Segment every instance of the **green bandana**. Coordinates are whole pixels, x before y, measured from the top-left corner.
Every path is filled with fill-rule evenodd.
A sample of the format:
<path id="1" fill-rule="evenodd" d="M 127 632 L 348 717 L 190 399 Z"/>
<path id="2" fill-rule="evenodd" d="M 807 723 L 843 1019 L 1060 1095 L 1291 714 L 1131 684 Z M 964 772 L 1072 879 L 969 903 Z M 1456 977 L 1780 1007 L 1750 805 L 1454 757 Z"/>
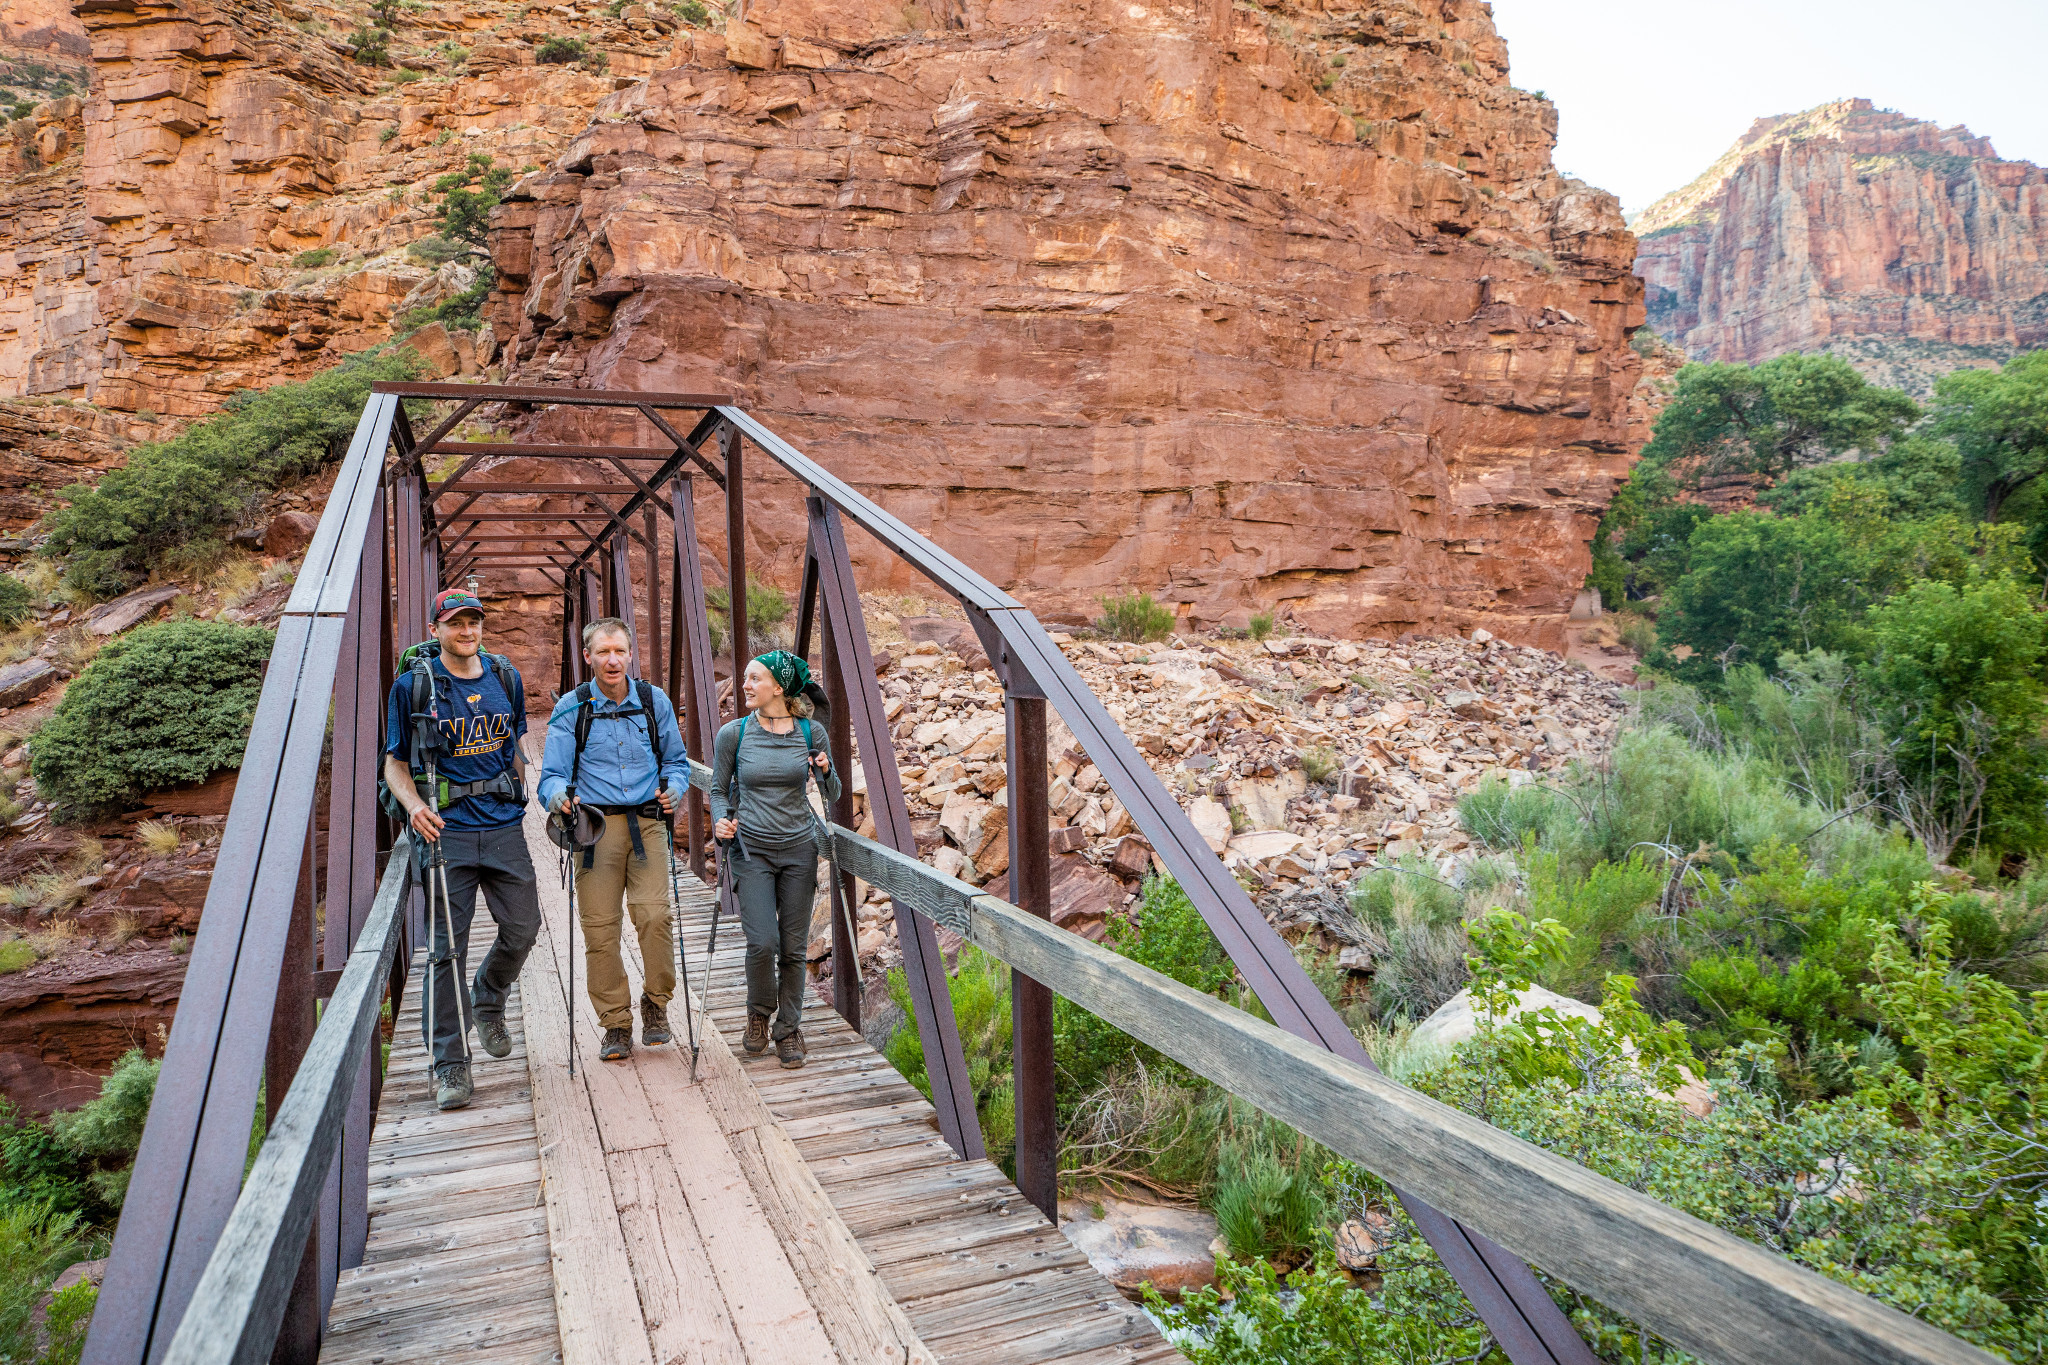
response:
<path id="1" fill-rule="evenodd" d="M 780 687 L 785 697 L 794 697 L 801 693 L 812 681 L 808 666 L 803 658 L 785 650 L 775 650 L 757 657 L 756 661 L 767 669 Z"/>

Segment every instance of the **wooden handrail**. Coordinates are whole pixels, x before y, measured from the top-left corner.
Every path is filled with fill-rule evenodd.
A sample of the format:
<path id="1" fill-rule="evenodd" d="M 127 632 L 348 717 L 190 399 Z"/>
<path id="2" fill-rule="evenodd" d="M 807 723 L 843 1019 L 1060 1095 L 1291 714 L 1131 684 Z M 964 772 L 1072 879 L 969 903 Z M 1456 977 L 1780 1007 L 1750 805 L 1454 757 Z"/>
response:
<path id="1" fill-rule="evenodd" d="M 839 865 L 998 959 L 1384 1179 L 1420 1194 L 1435 1206 L 1688 1351 L 1738 1365 L 1992 1365 L 1994 1357 L 1930 1325 L 1260 1020 L 883 845 L 833 824 L 830 833 Z"/>
<path id="2" fill-rule="evenodd" d="M 261 1365 L 269 1360 L 341 1133 L 340 1117 L 349 1100 L 369 1047 L 379 1044 L 377 1024 L 411 886 L 412 837 L 408 832 L 393 849 L 369 915 L 292 1084 L 275 1113 L 223 1233 L 195 1288 L 163 1365 Z"/>

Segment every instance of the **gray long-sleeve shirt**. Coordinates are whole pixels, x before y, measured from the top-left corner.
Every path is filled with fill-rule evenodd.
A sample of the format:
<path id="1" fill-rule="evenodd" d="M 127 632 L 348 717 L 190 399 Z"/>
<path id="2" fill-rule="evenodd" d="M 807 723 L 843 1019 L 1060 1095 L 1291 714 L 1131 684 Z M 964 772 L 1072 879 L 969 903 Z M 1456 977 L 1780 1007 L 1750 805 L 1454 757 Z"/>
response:
<path id="1" fill-rule="evenodd" d="M 743 843 L 749 847 L 783 848 L 821 837 L 817 819 L 807 799 L 808 763 L 800 722 L 787 734 L 775 735 L 757 715 L 746 720 L 743 747 L 740 720 L 723 725 L 715 740 L 711 801 L 713 820 L 722 820 L 734 814 L 730 796 L 737 767 L 738 783 L 737 817 Z M 825 727 L 815 719 L 810 723 L 810 753 L 827 753 Z M 836 764 L 829 773 L 821 774 L 827 801 L 836 800 L 842 790 Z"/>

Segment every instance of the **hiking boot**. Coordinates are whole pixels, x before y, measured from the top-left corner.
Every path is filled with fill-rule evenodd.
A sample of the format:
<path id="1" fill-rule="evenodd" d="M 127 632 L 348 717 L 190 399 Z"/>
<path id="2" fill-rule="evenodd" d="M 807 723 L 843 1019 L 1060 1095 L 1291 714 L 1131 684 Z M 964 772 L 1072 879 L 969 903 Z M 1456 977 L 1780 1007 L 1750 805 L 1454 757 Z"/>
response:
<path id="1" fill-rule="evenodd" d="M 657 1046 L 669 1043 L 672 1037 L 666 1013 L 666 1007 L 643 995 L 640 1003 L 642 1022 L 642 1042 L 648 1046 Z"/>
<path id="2" fill-rule="evenodd" d="M 767 1017 L 750 1015 L 743 1038 L 743 1048 L 749 1054 L 758 1055 L 766 1051 L 770 1044 L 769 1031 L 769 1021 Z"/>
<path id="3" fill-rule="evenodd" d="M 473 1085 L 467 1063 L 456 1062 L 443 1065 L 436 1070 L 436 1107 L 443 1111 L 463 1108 L 469 1104 L 473 1095 Z"/>
<path id="4" fill-rule="evenodd" d="M 509 1055 L 512 1048 L 512 1042 L 507 1028 L 502 1018 L 479 1016 L 475 1020 L 478 1038 L 485 1051 L 494 1058 L 503 1058 Z"/>
<path id="5" fill-rule="evenodd" d="M 606 1028 L 599 1053 L 599 1059 L 606 1062 L 627 1060 L 631 1055 L 633 1048 L 632 1032 L 630 1027 Z"/>
<path id="6" fill-rule="evenodd" d="M 781 1066 L 785 1069 L 800 1069 L 805 1063 L 807 1052 L 800 1029 L 793 1031 L 777 1042 L 777 1053 Z"/>

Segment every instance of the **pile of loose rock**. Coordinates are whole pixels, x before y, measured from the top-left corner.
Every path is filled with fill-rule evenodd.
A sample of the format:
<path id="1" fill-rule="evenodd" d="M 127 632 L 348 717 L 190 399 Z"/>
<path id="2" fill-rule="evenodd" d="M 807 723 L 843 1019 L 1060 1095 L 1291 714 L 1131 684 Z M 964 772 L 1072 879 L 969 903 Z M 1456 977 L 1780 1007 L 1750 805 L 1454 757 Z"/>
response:
<path id="1" fill-rule="evenodd" d="M 1478 630 L 1470 640 L 1341 641 L 1299 636 L 1262 641 L 1182 636 L 1147 645 L 1052 637 L 1187 812 L 1196 828 L 1283 928 L 1328 924 L 1349 883 L 1362 869 L 1418 854 L 1443 869 L 1472 848 L 1455 803 L 1492 774 L 1516 786 L 1568 761 L 1604 752 L 1623 710 L 1622 688 L 1550 653 L 1503 643 Z M 1002 690 L 965 622 L 912 618 L 902 623 L 910 640 L 876 661 L 921 855 L 945 872 L 1003 895 L 1010 856 Z M 1135 897 L 1139 879 L 1156 864 L 1150 846 L 1071 733 L 1055 718 L 1049 738 L 1055 921 L 1091 936 Z M 886 900 L 873 890 L 858 912 L 863 953 L 890 949 L 895 930 Z M 823 957 L 827 920 L 820 914 L 813 955 Z"/>

